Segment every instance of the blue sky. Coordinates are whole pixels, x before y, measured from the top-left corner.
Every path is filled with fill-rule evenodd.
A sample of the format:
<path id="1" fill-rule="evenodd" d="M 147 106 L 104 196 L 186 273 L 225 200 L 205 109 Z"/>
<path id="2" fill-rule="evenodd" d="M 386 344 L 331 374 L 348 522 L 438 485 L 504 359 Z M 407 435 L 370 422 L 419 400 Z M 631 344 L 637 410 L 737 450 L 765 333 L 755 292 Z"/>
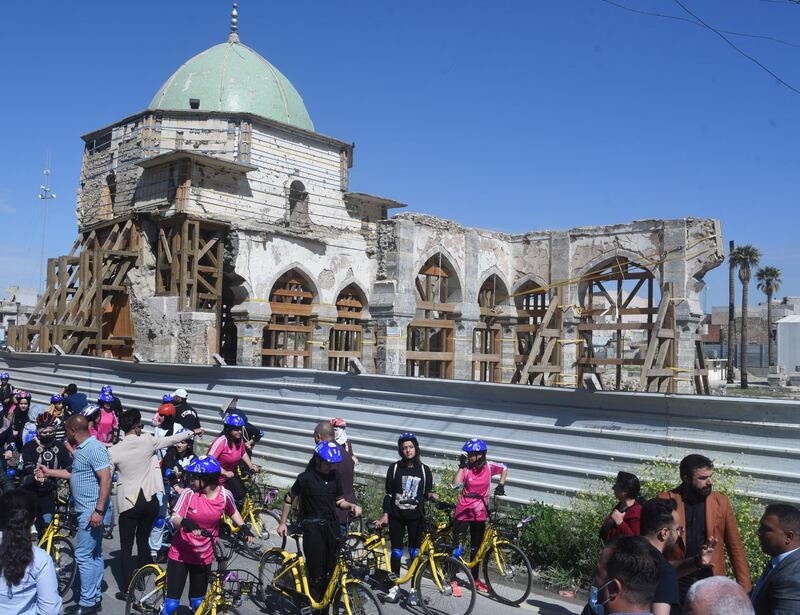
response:
<path id="1" fill-rule="evenodd" d="M 732 49 L 715 32 L 685 21 L 639 15 L 601 0 L 451 0 L 273 2 L 245 0 L 239 2 L 241 39 L 281 69 L 300 91 L 318 131 L 357 144 L 351 188 L 408 202 L 409 209 L 457 220 L 466 225 L 516 232 L 613 223 L 645 218 L 720 217 L 725 238 L 759 247 L 764 263 L 782 268 L 784 284 L 779 294 L 800 295 L 800 243 L 797 239 L 800 124 L 800 97 Z M 43 204 L 36 197 L 48 151 L 52 153 L 52 187 L 59 198 L 49 203 L 44 253 L 51 257 L 66 253 L 76 237 L 75 203 L 82 153 L 81 135 L 144 109 L 162 83 L 184 60 L 227 37 L 230 3 L 219 1 L 46 2 L 5 3 L 0 31 L 3 85 L 0 101 L 3 142 L 0 152 L 0 223 L 6 229 L 0 263 L 0 290 L 12 284 L 38 287 L 43 221 Z M 800 5 L 789 0 L 680 0 L 690 10 L 718 29 L 775 37 L 785 42 L 731 35 L 729 39 L 800 91 Z M 613 0 L 628 7 L 689 18 L 673 0 Z M 727 302 L 727 274 L 725 266 L 707 275 L 709 307 Z"/>

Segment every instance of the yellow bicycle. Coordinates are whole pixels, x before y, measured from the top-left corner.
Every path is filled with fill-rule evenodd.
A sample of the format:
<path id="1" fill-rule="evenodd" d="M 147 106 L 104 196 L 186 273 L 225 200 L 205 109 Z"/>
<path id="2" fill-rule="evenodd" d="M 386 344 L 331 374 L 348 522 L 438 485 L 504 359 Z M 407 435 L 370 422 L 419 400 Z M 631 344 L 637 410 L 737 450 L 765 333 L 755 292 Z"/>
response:
<path id="1" fill-rule="evenodd" d="M 355 559 L 365 568 L 365 576 L 378 585 L 401 585 L 410 582 L 418 597 L 419 603 L 427 615 L 469 615 L 474 607 L 476 596 L 475 584 L 471 572 L 463 562 L 451 555 L 449 546 L 437 542 L 435 537 L 446 524 L 435 524 L 430 512 L 425 518 L 425 531 L 418 556 L 411 561 L 405 574 L 398 578 L 390 572 L 390 557 L 385 535 L 385 528 L 376 529 L 376 533 L 349 532 L 347 541 L 353 550 Z M 441 502 L 434 505 L 440 510 L 453 510 L 453 505 Z"/>
<path id="2" fill-rule="evenodd" d="M 192 615 L 236 615 L 244 597 L 257 594 L 259 581 L 255 575 L 245 570 L 231 570 L 227 568 L 227 558 L 218 541 L 214 544 L 214 555 L 217 568 L 210 573 L 209 584 L 203 601 Z M 128 599 L 126 603 L 126 615 L 160 615 L 164 603 L 166 591 L 166 570 L 158 564 L 149 564 L 140 568 L 134 573 L 128 588 Z M 212 534 L 203 530 L 204 535 L 210 539 Z"/>
<path id="3" fill-rule="evenodd" d="M 487 512 L 488 521 L 482 541 L 473 559 L 465 559 L 466 552 L 460 557 L 465 565 L 477 573 L 481 568 L 486 582 L 492 596 L 499 601 L 511 605 L 521 604 L 530 594 L 533 574 L 528 558 L 520 548 L 512 541 L 512 537 L 518 538 L 525 527 L 533 518 L 527 517 L 516 523 L 497 516 L 498 500 L 494 497 L 491 509 L 484 498 L 478 494 L 464 494 L 469 498 L 481 499 Z M 452 542 L 453 524 L 448 524 L 438 529 L 437 540 Z"/>
<path id="4" fill-rule="evenodd" d="M 346 545 L 340 544 L 336 565 L 332 573 L 324 593 L 320 601 L 315 600 L 310 591 L 304 557 L 300 554 L 300 531 L 291 534 L 296 544 L 297 552 L 292 553 L 280 548 L 271 548 L 264 553 L 259 564 L 259 577 L 262 599 L 269 612 L 276 612 L 276 607 L 272 602 L 280 596 L 290 599 L 303 613 L 309 609 L 322 611 L 329 608 L 331 615 L 382 615 L 382 610 L 378 599 L 364 582 L 349 575 L 353 564 L 351 551 Z"/>
<path id="5" fill-rule="evenodd" d="M 48 553 L 53 560 L 56 572 L 59 594 L 64 595 L 71 586 L 77 571 L 77 565 L 74 548 L 70 538 L 75 533 L 68 521 L 69 515 L 67 502 L 59 499 L 57 507 L 52 520 L 40 538 L 37 545 Z"/>
<path id="6" fill-rule="evenodd" d="M 270 538 L 281 538 L 280 547 L 284 547 L 286 543 L 285 537 L 278 537 L 276 530 L 280 522 L 280 514 L 269 506 L 279 491 L 276 487 L 267 487 L 262 500 L 261 496 L 262 490 L 250 473 L 241 474 L 246 494 L 240 512 L 245 524 L 249 527 L 255 541 L 250 545 L 245 542 L 231 540 L 239 532 L 238 528 L 228 516 L 223 516 L 223 528 L 222 537 L 228 545 L 226 555 L 229 560 L 234 556 L 234 545 L 239 546 L 246 557 L 257 560 L 268 545 Z"/>

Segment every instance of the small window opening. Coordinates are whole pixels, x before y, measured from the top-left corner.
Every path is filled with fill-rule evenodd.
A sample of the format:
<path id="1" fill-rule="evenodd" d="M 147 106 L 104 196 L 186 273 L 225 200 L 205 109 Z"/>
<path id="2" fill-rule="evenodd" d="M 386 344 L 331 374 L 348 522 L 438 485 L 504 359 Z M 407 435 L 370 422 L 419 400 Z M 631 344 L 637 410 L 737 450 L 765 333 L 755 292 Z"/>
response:
<path id="1" fill-rule="evenodd" d="M 190 108 L 193 109 L 199 109 L 200 103 L 200 99 L 194 98 L 190 98 L 192 99 L 189 99 Z"/>

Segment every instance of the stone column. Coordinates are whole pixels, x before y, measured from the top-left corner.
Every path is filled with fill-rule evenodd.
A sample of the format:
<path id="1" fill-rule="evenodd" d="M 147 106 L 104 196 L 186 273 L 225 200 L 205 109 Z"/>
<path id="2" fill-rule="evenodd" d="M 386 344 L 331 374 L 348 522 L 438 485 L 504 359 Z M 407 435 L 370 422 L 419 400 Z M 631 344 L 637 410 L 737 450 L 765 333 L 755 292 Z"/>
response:
<path id="1" fill-rule="evenodd" d="M 329 348 L 330 332 L 337 319 L 337 313 L 335 305 L 323 304 L 317 304 L 314 308 L 312 319 L 312 339 L 308 342 L 311 347 L 311 368 L 322 371 L 328 371 L 328 352 Z"/>
<path id="2" fill-rule="evenodd" d="M 688 232 L 686 219 L 664 221 L 663 253 L 670 255 L 670 259 L 662 265 L 663 276 L 662 283 L 671 282 L 673 286 L 674 307 L 677 333 L 678 337 L 675 341 L 675 366 L 681 370 L 676 373 L 675 391 L 679 393 L 694 393 L 694 383 L 692 378 L 696 355 L 695 339 L 703 314 L 700 298 L 700 292 L 705 284 L 694 279 L 687 270 L 686 249 Z"/>
<path id="3" fill-rule="evenodd" d="M 374 323 L 371 321 L 364 321 L 362 344 L 362 355 L 361 360 L 367 373 L 375 373 L 375 358 L 377 337 L 375 333 Z"/>
<path id="4" fill-rule="evenodd" d="M 556 283 L 571 279 L 574 273 L 571 268 L 569 231 L 557 231 L 550 234 L 550 283 Z M 574 342 L 566 343 L 558 342 L 559 347 L 554 352 L 561 352 L 561 373 L 557 375 L 557 380 L 564 386 L 579 386 L 577 379 L 578 366 L 577 361 L 583 350 L 582 345 Z M 580 320 L 575 309 L 566 309 L 563 316 L 562 339 L 573 340 L 578 338 L 577 324 Z M 564 285 L 560 287 L 560 298 L 558 292 L 550 299 L 562 305 L 577 305 L 580 299 L 578 295 L 578 283 Z"/>
<path id="5" fill-rule="evenodd" d="M 500 351 L 501 349 L 501 375 L 500 382 L 505 383 L 510 383 L 516 370 L 516 364 L 515 357 L 518 349 L 516 336 L 514 326 L 516 320 L 511 318 L 504 318 L 497 320 L 501 326 Z"/>
<path id="6" fill-rule="evenodd" d="M 247 300 L 241 304 L 232 308 L 231 312 L 232 318 L 236 325 L 237 331 L 237 365 L 248 366 L 262 366 L 263 328 L 270 322 L 271 314 L 271 306 L 267 300 Z"/>
<path id="7" fill-rule="evenodd" d="M 375 353 L 376 373 L 388 375 L 397 375 L 404 376 L 406 372 L 406 355 L 407 333 L 408 327 L 412 319 L 408 317 L 393 317 L 391 318 L 377 318 L 375 322 L 377 326 Z"/>
<path id="8" fill-rule="evenodd" d="M 452 377 L 459 380 L 472 380 L 472 355 L 474 330 L 479 321 L 477 318 L 463 318 L 457 322 L 454 332 L 454 355 Z"/>

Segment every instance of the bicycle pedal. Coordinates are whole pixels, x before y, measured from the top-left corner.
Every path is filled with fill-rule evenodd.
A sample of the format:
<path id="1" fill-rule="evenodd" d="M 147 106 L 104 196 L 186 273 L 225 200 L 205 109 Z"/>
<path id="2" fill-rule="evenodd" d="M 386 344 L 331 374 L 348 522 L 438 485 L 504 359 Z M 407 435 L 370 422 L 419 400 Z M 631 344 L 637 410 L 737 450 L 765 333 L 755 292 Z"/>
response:
<path id="1" fill-rule="evenodd" d="M 313 615 L 313 609 L 309 606 L 302 606 L 300 610 L 300 615 Z"/>

